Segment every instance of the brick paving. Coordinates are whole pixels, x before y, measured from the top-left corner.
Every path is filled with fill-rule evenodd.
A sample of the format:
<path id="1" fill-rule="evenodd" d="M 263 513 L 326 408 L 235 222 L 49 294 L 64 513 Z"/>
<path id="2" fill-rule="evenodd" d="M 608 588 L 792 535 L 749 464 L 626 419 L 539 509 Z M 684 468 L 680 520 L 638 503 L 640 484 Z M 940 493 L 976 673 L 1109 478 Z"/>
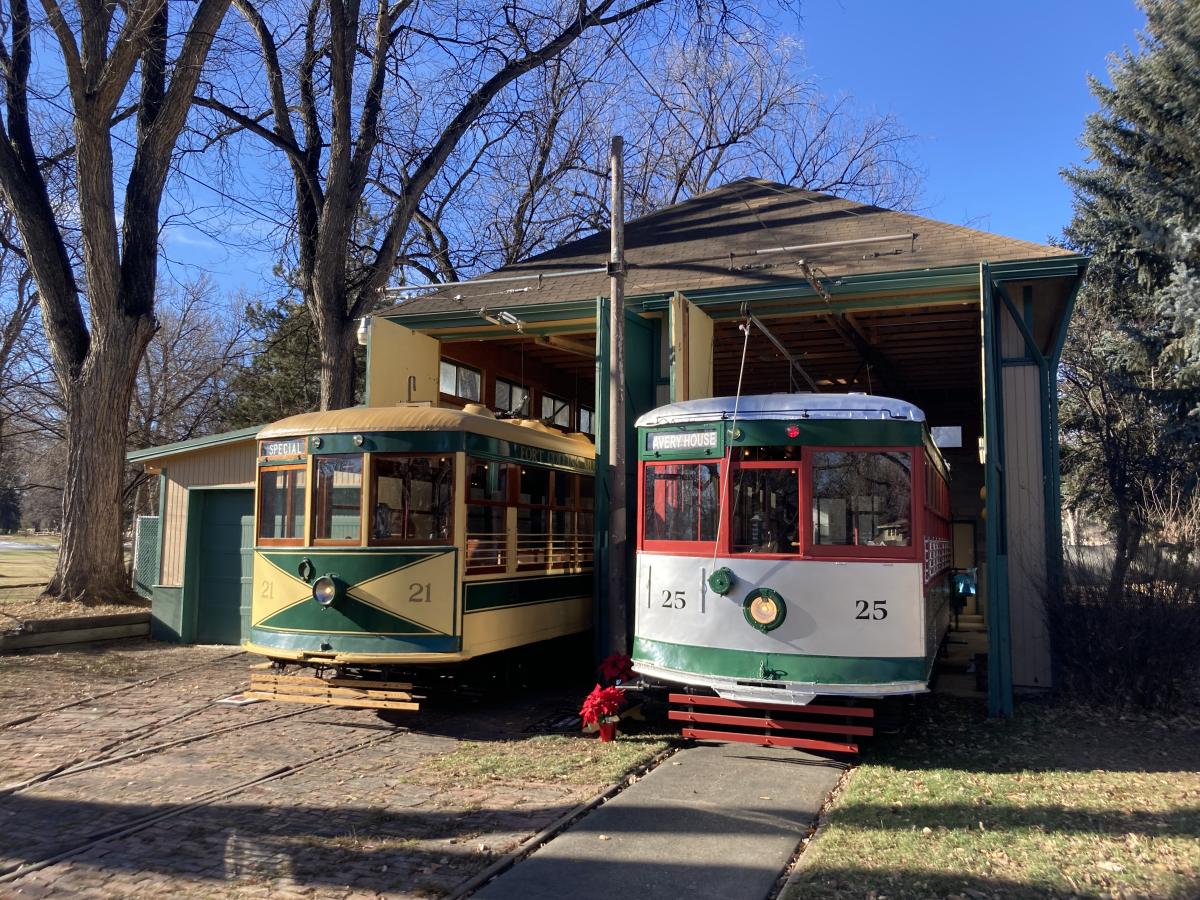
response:
<path id="1" fill-rule="evenodd" d="M 454 750 L 462 738 L 513 738 L 565 699 L 552 693 L 501 703 L 430 707 L 396 727 L 368 711 L 262 703 L 238 708 L 211 702 L 244 688 L 253 658 L 215 647 L 168 647 L 143 641 L 101 648 L 0 658 L 0 848 L 0 897 L 337 897 L 433 897 L 445 895 L 597 790 L 599 785 L 496 782 L 467 789 L 446 780 L 423 780 L 413 771 L 425 758 Z"/>

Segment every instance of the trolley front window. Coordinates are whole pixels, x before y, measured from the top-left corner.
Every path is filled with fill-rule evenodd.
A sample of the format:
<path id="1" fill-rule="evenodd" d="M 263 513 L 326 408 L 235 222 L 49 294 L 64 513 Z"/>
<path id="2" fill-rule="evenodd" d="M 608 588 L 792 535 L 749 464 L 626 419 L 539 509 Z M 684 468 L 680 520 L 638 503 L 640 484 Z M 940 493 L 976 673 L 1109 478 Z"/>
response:
<path id="1" fill-rule="evenodd" d="M 404 457 L 376 455 L 373 459 L 372 508 L 372 543 L 447 543 L 453 539 L 451 524 L 453 486 L 453 460 L 447 456 Z"/>
<path id="2" fill-rule="evenodd" d="M 306 471 L 304 466 L 261 468 L 259 474 L 258 538 L 261 543 L 286 544 L 298 545 L 303 543 L 305 505 Z"/>
<path id="3" fill-rule="evenodd" d="M 712 541 L 716 539 L 719 498 L 719 467 L 717 463 L 681 463 L 682 464 L 646 465 L 644 472 L 644 512 L 643 533 L 645 541 Z"/>
<path id="4" fill-rule="evenodd" d="M 911 547 L 912 454 L 908 451 L 830 451 L 812 453 L 812 546 Z"/>
<path id="5" fill-rule="evenodd" d="M 330 455 L 317 457 L 314 502 L 313 540 L 334 543 L 359 543 L 361 536 L 362 472 L 363 457 L 359 455 Z"/>
<path id="6" fill-rule="evenodd" d="M 732 492 L 733 500 L 732 553 L 798 554 L 800 550 L 799 542 L 800 520 L 800 467 L 736 467 L 732 474 Z"/>

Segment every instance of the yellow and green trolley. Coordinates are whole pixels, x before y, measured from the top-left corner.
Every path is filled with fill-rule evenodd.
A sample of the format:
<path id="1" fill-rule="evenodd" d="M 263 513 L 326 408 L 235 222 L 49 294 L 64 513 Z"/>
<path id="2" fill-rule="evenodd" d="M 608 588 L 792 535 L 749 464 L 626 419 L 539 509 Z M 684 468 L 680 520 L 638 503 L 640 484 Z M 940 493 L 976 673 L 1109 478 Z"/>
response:
<path id="1" fill-rule="evenodd" d="M 471 405 L 464 410 L 424 407 L 358 408 L 293 416 L 265 427 L 258 434 L 253 597 L 246 649 L 266 657 L 275 671 L 306 667 L 299 697 L 285 697 L 277 675 L 270 676 L 278 700 L 320 695 L 332 702 L 384 706 L 403 695 L 401 679 L 416 666 L 459 664 L 490 654 L 587 631 L 592 623 L 595 448 L 586 435 L 565 433 L 535 420 L 498 420 L 482 407 Z M 381 699 L 358 702 L 372 686 L 385 692 Z"/>

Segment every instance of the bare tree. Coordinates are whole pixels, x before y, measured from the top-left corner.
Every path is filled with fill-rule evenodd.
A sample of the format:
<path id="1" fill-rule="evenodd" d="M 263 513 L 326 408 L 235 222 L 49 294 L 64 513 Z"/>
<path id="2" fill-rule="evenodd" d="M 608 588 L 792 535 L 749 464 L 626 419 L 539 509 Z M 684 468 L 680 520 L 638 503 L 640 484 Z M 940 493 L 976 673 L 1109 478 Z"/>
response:
<path id="1" fill-rule="evenodd" d="M 13 214 L 38 292 L 43 324 L 65 408 L 66 457 L 61 552 L 46 595 L 59 598 L 119 598 L 129 593 L 121 552 L 121 496 L 127 413 L 139 362 L 155 328 L 154 306 L 160 203 L 173 152 L 209 50 L 230 0 L 201 0 L 187 7 L 167 0 L 130 0 L 124 4 L 79 1 L 73 8 L 54 0 L 42 0 L 45 22 L 34 22 L 26 0 L 12 0 L 0 19 L 0 65 L 5 113 L 0 136 L 0 192 Z M 75 142 L 64 157 L 75 175 L 78 202 L 66 210 L 52 203 L 44 171 L 51 153 L 42 120 L 71 117 Z M 38 70 L 46 79 L 63 72 L 62 101 L 57 85 L 30 83 L 36 29 L 39 49 L 57 44 L 60 59 Z M 79 235 L 79 266 L 68 251 L 72 231 Z M 129 154 L 114 154 L 114 138 L 130 146 Z M 182 26 L 171 15 L 177 9 L 184 13 Z M 125 184 L 119 202 L 116 189 L 122 176 Z M 129 138 L 119 137 L 124 122 Z"/>
<path id="2" fill-rule="evenodd" d="M 594 29 L 615 29 L 668 0 L 598 0 L 569 3 L 547 0 L 526 4 L 462 3 L 447 7 L 428 0 L 344 4 L 341 0 L 306 0 L 302 20 L 253 0 L 233 0 L 258 42 L 266 83 L 265 97 L 237 95 L 228 83 L 210 84 L 197 100 L 267 142 L 285 158 L 291 174 L 297 247 L 296 278 L 316 324 L 322 356 L 321 407 L 338 408 L 353 402 L 352 370 L 345 362 L 354 339 L 354 320 L 368 310 L 392 275 L 413 229 L 432 219 L 422 207 L 428 190 L 469 136 L 476 136 L 491 118 L 491 104 L 522 76 L 542 68 Z"/>
<path id="3" fill-rule="evenodd" d="M 37 306 L 37 295 L 32 289 L 30 273 L 25 263 L 25 252 L 20 246 L 12 215 L 7 209 L 0 212 L 0 459 L 4 456 L 6 445 L 6 426 L 9 420 L 18 410 L 18 384 L 21 379 L 18 369 L 22 368 L 24 344 L 30 321 Z"/>
<path id="4" fill-rule="evenodd" d="M 220 304 L 210 278 L 203 276 L 175 287 L 160 287 L 157 315 L 159 326 L 142 359 L 130 409 L 128 445 L 139 448 L 185 440 L 218 430 L 229 377 L 246 353 L 247 326 L 243 318 L 230 319 L 229 309 Z"/>
<path id="5" fill-rule="evenodd" d="M 659 46 L 640 63 L 623 55 L 613 42 L 578 45 L 522 82 L 521 90 L 501 99 L 464 151 L 454 156 L 427 191 L 420 227 L 404 250 L 403 264 L 430 281 L 450 280 L 459 274 L 498 268 L 608 225 L 607 135 L 596 123 L 611 122 L 626 135 L 626 215 L 643 215 L 738 178 L 752 176 L 901 209 L 914 206 L 922 179 L 909 157 L 911 139 L 892 117 L 858 116 L 847 98 L 828 98 L 800 74 L 793 43 L 743 35 L 715 42 L 680 40 Z"/>

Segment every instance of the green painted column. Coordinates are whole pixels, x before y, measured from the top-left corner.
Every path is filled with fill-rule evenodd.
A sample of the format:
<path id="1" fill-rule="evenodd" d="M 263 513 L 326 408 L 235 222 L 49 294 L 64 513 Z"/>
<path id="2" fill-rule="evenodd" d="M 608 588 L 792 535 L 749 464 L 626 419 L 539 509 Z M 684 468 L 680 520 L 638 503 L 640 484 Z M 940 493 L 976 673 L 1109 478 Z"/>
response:
<path id="1" fill-rule="evenodd" d="M 1007 524 L 1005 488 L 1003 413 L 999 304 L 988 263 L 980 264 L 983 364 L 986 512 L 988 643 L 988 714 L 996 718 L 1011 716 L 1013 709 L 1011 631 L 1008 589 Z"/>

